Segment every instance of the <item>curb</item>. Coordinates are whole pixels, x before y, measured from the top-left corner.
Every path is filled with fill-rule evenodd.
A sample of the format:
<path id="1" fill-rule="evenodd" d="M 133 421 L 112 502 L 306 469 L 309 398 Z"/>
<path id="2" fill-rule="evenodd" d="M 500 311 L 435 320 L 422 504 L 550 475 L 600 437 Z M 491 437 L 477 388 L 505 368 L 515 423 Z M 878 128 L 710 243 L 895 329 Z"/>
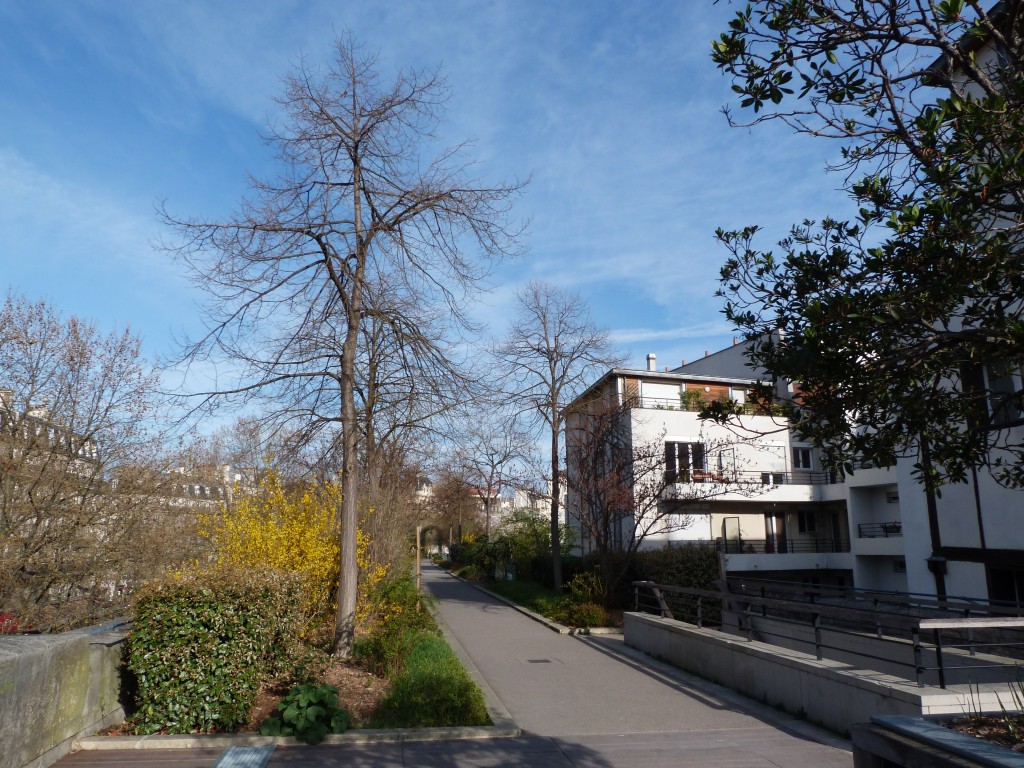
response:
<path id="1" fill-rule="evenodd" d="M 482 592 L 496 599 L 513 608 L 522 614 L 545 626 L 558 634 L 576 636 L 617 635 L 621 635 L 623 630 L 612 627 L 604 627 L 576 628 L 563 625 L 528 609 L 523 606 L 487 589 L 479 584 L 462 579 L 449 572 L 453 577 L 461 580 Z"/>
<path id="2" fill-rule="evenodd" d="M 75 749 L 92 751 L 125 750 L 219 748 L 225 749 L 234 746 L 308 746 L 293 737 L 274 737 L 255 734 L 186 734 L 180 735 L 117 736 L 92 736 L 79 739 L 75 745 Z M 520 736 L 521 732 L 517 727 L 497 726 L 476 727 L 424 728 L 418 729 L 359 729 L 340 734 L 329 734 L 321 744 L 327 745 L 393 743 L 426 741 L 510 738 Z"/>

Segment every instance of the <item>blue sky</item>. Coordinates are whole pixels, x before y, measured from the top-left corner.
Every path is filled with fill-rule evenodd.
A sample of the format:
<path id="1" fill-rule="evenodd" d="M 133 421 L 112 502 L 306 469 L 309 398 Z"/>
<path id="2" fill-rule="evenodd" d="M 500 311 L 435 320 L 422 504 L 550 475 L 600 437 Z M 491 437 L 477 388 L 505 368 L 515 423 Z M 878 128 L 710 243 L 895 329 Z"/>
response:
<path id="1" fill-rule="evenodd" d="M 454 91 L 440 137 L 445 143 L 474 139 L 470 154 L 485 178 L 533 177 L 515 212 L 530 221 L 524 258 L 502 266 L 478 313 L 499 336 L 509 315 L 515 290 L 529 279 L 542 279 L 580 292 L 633 366 L 643 367 L 646 353 L 657 352 L 659 366 L 673 366 L 729 344 L 733 334 L 714 295 L 725 252 L 713 239 L 714 228 L 761 224 L 774 242 L 796 221 L 849 211 L 837 177 L 824 175 L 824 160 L 839 147 L 792 135 L 782 126 L 730 130 L 719 110 L 732 93 L 709 59 L 710 44 L 734 11 L 727 3 L 663 1 L 355 2 L 306 1 L 6 0 L 0 8 L 0 285 L 98 322 L 105 329 L 128 325 L 141 334 L 150 357 L 170 351 L 174 335 L 197 330 L 196 293 L 177 266 L 151 244 L 165 234 L 153 210 L 160 199 L 177 215 L 226 215 L 246 191 L 246 173 L 267 177 L 273 171 L 271 151 L 259 137 L 273 115 L 281 78 L 303 54 L 311 63 L 329 58 L 334 34 L 348 28 L 370 49 L 380 50 L 382 68 L 442 66 Z"/>

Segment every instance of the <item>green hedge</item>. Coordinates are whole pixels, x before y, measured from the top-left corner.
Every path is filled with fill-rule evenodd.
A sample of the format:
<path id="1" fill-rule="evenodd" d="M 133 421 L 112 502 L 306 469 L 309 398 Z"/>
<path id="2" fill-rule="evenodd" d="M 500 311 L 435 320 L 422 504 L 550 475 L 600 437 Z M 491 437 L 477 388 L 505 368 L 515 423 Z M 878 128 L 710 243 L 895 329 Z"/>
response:
<path id="1" fill-rule="evenodd" d="M 380 706 L 373 724 L 377 728 L 465 726 L 488 725 L 490 721 L 482 694 L 443 638 L 438 633 L 420 632 L 415 639 L 400 671 L 394 675 L 390 694 Z"/>
<path id="2" fill-rule="evenodd" d="M 221 570 L 156 581 L 144 587 L 136 602 L 136 617 L 127 644 L 128 666 L 137 683 L 136 707 L 131 723 L 135 733 L 198 733 L 229 731 L 246 722 L 261 683 L 293 666 L 301 654 L 300 636 L 304 622 L 301 578 L 272 571 L 246 572 Z"/>

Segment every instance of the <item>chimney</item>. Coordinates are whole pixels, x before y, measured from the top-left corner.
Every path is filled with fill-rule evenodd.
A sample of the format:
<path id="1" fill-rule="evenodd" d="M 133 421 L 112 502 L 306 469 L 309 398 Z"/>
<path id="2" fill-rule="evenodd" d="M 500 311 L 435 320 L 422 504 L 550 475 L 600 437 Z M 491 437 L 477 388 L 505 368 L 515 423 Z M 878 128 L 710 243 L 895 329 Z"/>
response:
<path id="1" fill-rule="evenodd" d="M 664 370 L 666 373 L 670 371 L 670 369 L 667 365 L 664 369 Z"/>
<path id="2" fill-rule="evenodd" d="M 647 356 L 647 370 L 653 372 L 657 370 L 656 359 L 656 353 L 649 353 Z"/>
<path id="3" fill-rule="evenodd" d="M 738 337 L 733 336 L 733 346 L 736 346 L 738 343 Z"/>
<path id="4" fill-rule="evenodd" d="M 686 366 L 686 360 L 684 359 L 682 359 L 681 366 Z"/>
<path id="5" fill-rule="evenodd" d="M 708 350 L 705 350 L 704 355 L 706 357 L 710 356 Z"/>

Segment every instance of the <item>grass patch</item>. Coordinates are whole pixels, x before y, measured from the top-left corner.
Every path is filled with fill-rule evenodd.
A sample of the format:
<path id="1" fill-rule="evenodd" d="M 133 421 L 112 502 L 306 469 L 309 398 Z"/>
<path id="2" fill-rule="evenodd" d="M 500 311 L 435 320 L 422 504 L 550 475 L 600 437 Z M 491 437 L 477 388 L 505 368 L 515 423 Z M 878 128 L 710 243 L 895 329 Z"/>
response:
<path id="1" fill-rule="evenodd" d="M 442 637 L 436 633 L 420 632 L 411 642 L 411 646 L 400 671 L 393 676 L 391 693 L 381 706 L 370 727 L 376 728 L 393 728 L 489 725 L 490 721 L 482 694 Z"/>
<path id="2" fill-rule="evenodd" d="M 536 582 L 528 581 L 518 581 L 512 582 L 503 581 L 487 584 L 488 589 L 520 605 L 553 621 L 562 621 L 565 617 L 564 599 L 556 592 Z"/>

